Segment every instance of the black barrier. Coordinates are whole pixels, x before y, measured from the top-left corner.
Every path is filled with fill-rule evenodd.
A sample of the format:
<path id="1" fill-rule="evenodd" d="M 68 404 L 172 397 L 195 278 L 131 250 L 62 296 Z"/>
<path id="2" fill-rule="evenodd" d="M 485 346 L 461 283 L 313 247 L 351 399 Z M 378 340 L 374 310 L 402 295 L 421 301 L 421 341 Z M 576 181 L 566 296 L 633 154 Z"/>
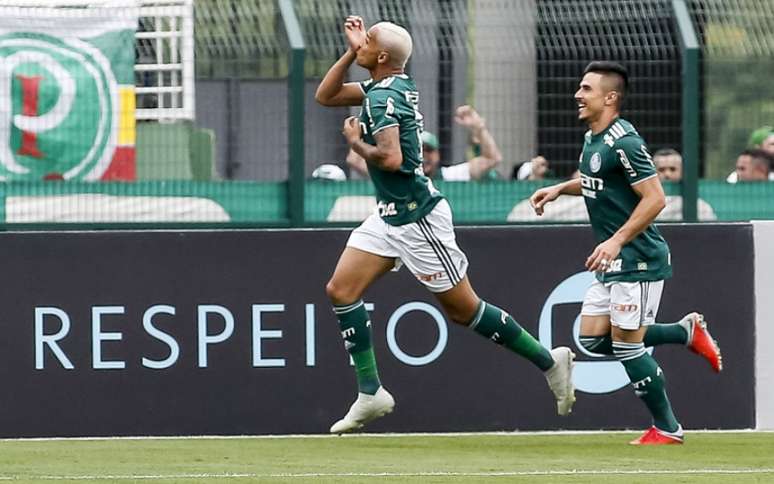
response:
<path id="1" fill-rule="evenodd" d="M 348 236 L 348 231 L 300 231 L 9 233 L 0 234 L 5 282 L 2 300 L 0 433 L 3 437 L 321 433 L 348 409 L 356 389 L 336 321 L 324 294 L 324 285 Z M 526 362 L 470 331 L 447 323 L 431 297 L 405 269 L 376 282 L 364 299 L 373 305 L 375 343 L 382 380 L 398 400 L 395 413 L 370 426 L 371 431 L 451 431 L 642 428 L 650 424 L 646 411 L 621 376 L 620 364 L 584 356 L 573 338 L 572 329 L 589 276 L 582 264 L 593 246 L 590 228 L 568 226 L 556 227 L 463 228 L 458 231 L 459 242 L 471 260 L 469 275 L 480 296 L 509 310 L 520 323 L 544 341 L 571 345 L 579 357 L 575 380 L 581 388 L 573 415 L 560 419 L 542 374 Z M 697 356 L 678 346 L 657 348 L 656 355 L 665 372 L 674 408 L 685 428 L 746 428 L 754 426 L 754 334 L 752 229 L 748 224 L 732 225 L 670 226 L 662 228 L 672 247 L 675 276 L 666 286 L 658 320 L 673 321 L 694 308 L 705 312 L 724 352 L 725 371 L 718 376 Z"/>

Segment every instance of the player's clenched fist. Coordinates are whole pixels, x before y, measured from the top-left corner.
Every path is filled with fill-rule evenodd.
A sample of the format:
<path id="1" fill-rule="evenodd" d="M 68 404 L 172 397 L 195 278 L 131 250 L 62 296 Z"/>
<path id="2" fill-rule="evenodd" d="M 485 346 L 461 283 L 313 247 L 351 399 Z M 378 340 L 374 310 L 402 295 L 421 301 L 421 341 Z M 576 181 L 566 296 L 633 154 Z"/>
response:
<path id="1" fill-rule="evenodd" d="M 366 41 L 366 33 L 364 21 L 361 17 L 349 15 L 346 19 L 344 25 L 344 30 L 347 41 L 351 50 L 356 52 Z"/>
<path id="2" fill-rule="evenodd" d="M 559 196 L 560 192 L 553 187 L 547 187 L 537 190 L 530 198 L 530 204 L 537 215 L 542 217 L 544 210 L 544 206 L 545 204 L 554 200 Z"/>
<path id="3" fill-rule="evenodd" d="M 360 123 L 358 117 L 354 116 L 350 116 L 345 119 L 342 130 L 342 133 L 349 144 L 352 144 L 361 138 L 361 132 Z"/>

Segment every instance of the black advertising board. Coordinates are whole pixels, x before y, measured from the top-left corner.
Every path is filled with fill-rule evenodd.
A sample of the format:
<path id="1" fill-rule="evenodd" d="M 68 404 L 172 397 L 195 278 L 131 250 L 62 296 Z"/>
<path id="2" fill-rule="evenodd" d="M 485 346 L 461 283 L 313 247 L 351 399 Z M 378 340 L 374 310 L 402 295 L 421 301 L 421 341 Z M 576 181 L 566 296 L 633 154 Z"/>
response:
<path id="1" fill-rule="evenodd" d="M 5 383 L 0 399 L 0 433 L 1 437 L 324 433 L 347 409 L 356 393 L 354 375 L 323 288 L 349 235 L 345 230 L 251 231 L 0 233 L 5 283 L 0 310 L 0 380 Z M 556 417 L 555 405 L 541 373 L 525 361 L 463 327 L 448 324 L 433 299 L 405 268 L 378 281 L 363 298 L 371 307 L 375 344 L 382 381 L 398 401 L 395 413 L 371 425 L 368 430 L 393 432 L 644 428 L 649 425 L 649 415 L 623 379 L 619 363 L 581 354 L 572 332 L 590 275 L 583 270 L 583 262 L 594 246 L 590 230 L 583 226 L 458 228 L 458 240 L 471 262 L 469 276 L 479 296 L 507 310 L 531 333 L 554 345 L 569 344 L 577 355 L 578 401 L 570 418 Z M 669 394 L 678 417 L 686 428 L 746 428 L 754 426 L 754 307 L 752 230 L 748 224 L 661 227 L 672 248 L 675 276 L 666 284 L 658 320 L 675 321 L 691 310 L 703 310 L 724 353 L 725 372 L 716 376 L 704 361 L 681 346 L 658 347 L 654 353 L 666 375 Z"/>

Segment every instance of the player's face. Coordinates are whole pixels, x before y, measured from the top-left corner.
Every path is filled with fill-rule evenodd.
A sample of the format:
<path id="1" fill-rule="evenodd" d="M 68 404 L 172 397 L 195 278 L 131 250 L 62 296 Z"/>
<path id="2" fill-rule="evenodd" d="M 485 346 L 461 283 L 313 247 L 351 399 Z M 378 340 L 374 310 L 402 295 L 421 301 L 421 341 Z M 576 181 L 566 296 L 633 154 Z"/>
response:
<path id="1" fill-rule="evenodd" d="M 603 77 L 602 74 L 591 72 L 584 75 L 574 96 L 578 107 L 578 119 L 588 122 L 592 122 L 599 118 L 604 110 L 609 92 L 605 90 L 602 81 Z"/>
<path id="2" fill-rule="evenodd" d="M 357 64 L 366 69 L 371 70 L 377 66 L 379 55 L 382 51 L 376 38 L 376 31 L 373 26 L 367 33 L 365 42 L 358 50 L 356 60 Z"/>
<path id="3" fill-rule="evenodd" d="M 440 162 L 440 154 L 439 150 L 432 149 L 426 145 L 423 145 L 423 170 L 426 176 L 432 177 L 437 169 Z"/>
<path id="4" fill-rule="evenodd" d="M 774 134 L 772 134 L 767 137 L 761 144 L 760 148 L 770 154 L 774 155 Z"/>
<path id="5" fill-rule="evenodd" d="M 757 165 L 749 155 L 740 155 L 736 162 L 736 166 L 737 180 L 742 181 L 767 180 L 767 173 Z"/>
<path id="6" fill-rule="evenodd" d="M 682 177 L 682 162 L 679 156 L 675 155 L 658 156 L 654 160 L 654 164 L 656 165 L 658 174 L 660 179 L 666 181 L 680 181 Z"/>

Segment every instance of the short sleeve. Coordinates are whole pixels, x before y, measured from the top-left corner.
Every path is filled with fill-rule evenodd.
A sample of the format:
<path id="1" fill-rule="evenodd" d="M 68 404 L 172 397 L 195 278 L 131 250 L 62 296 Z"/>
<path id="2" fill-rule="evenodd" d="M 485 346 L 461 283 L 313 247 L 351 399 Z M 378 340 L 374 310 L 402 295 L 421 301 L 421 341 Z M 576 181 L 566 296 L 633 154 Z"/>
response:
<path id="1" fill-rule="evenodd" d="M 614 146 L 615 156 L 617 160 L 621 165 L 625 175 L 631 185 L 644 181 L 657 175 L 651 156 L 645 143 L 639 136 L 626 136 L 616 141 Z"/>
<path id="2" fill-rule="evenodd" d="M 385 90 L 378 90 L 375 92 L 370 92 L 366 95 L 365 104 L 365 108 L 369 132 L 373 135 L 386 128 L 399 125 L 398 116 L 396 112 L 396 101 L 392 96 L 390 92 Z"/>

